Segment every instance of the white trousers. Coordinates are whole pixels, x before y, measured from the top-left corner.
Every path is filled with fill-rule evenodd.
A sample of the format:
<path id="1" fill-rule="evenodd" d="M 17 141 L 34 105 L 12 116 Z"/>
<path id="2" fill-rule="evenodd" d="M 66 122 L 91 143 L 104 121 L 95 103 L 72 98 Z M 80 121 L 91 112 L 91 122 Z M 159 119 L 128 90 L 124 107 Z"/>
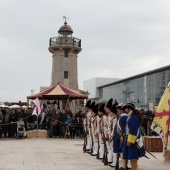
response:
<path id="1" fill-rule="evenodd" d="M 113 149 L 111 145 L 113 144 L 107 141 L 106 142 L 108 152 L 107 156 L 108 158 L 108 162 L 113 162 Z"/>
<path id="2" fill-rule="evenodd" d="M 91 154 L 96 155 L 98 151 L 98 142 L 94 142 L 93 147 L 93 153 Z"/>
<path id="3" fill-rule="evenodd" d="M 90 135 L 87 135 L 87 142 L 86 149 L 89 150 L 91 149 L 92 145 L 92 141 Z"/>

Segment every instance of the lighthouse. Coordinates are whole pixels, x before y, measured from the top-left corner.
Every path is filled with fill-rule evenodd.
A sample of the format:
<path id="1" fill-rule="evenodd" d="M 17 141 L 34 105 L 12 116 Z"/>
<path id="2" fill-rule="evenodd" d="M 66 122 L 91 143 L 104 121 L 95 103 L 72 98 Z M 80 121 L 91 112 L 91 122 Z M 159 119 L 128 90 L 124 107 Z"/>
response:
<path id="1" fill-rule="evenodd" d="M 78 73 L 77 60 L 79 52 L 82 50 L 81 45 L 81 39 L 80 39 L 73 37 L 73 30 L 71 26 L 67 24 L 66 17 L 64 17 L 65 19 L 64 25 L 59 28 L 58 32 L 58 36 L 50 38 L 49 43 L 49 50 L 52 54 L 52 69 L 51 82 L 51 86 L 53 86 L 59 83 L 69 88 L 74 90 L 78 90 Z"/>

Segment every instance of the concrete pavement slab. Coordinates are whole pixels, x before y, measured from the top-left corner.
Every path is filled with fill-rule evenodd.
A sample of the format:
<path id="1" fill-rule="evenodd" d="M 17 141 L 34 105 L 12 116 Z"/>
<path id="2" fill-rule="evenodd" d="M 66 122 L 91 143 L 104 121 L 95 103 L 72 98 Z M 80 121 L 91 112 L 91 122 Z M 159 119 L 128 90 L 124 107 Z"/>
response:
<path id="1" fill-rule="evenodd" d="M 44 140 L 38 139 L 31 139 L 33 140 L 27 139 L 20 140 L 12 139 L 0 139 L 0 169 L 7 170 L 51 170 L 55 169 L 62 170 L 88 170 L 86 169 L 95 170 L 109 170 L 113 169 L 108 166 L 104 166 L 102 162 L 93 157 L 86 153 L 83 153 L 83 140 L 79 139 L 42 139 Z M 150 159 L 143 158 L 139 160 L 138 165 L 138 170 L 170 170 L 170 163 L 164 161 L 163 153 L 152 153 L 158 158 L 156 159 L 149 155 Z M 121 160 L 120 163 L 121 166 Z"/>

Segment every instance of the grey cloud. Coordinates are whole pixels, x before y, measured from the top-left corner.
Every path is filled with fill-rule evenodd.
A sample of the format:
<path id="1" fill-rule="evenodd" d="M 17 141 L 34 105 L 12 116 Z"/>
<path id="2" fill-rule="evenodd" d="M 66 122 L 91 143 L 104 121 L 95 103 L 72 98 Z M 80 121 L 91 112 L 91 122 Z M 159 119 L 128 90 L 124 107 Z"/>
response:
<path id="1" fill-rule="evenodd" d="M 79 85 L 82 89 L 83 80 L 101 76 L 114 77 L 126 77 L 169 64 L 170 28 L 170 12 L 169 10 L 170 4 L 169 0 L 144 0 L 140 1 L 132 0 L 121 0 L 117 1 L 109 0 L 88 0 L 84 1 L 76 0 L 71 1 L 69 0 L 56 1 L 50 0 L 28 0 L 9 0 L 0 2 L 0 59 L 1 63 L 0 68 L 0 79 L 3 80 L 0 86 L 0 101 L 7 100 L 26 100 L 26 95 L 29 95 L 31 89 L 36 89 L 44 85 L 50 85 L 52 58 L 48 50 L 49 37 L 58 36 L 58 29 L 63 23 L 62 18 L 66 11 L 69 18 L 68 24 L 72 26 L 74 31 L 74 36 L 82 39 L 82 50 L 78 58 L 79 68 L 78 72 L 79 76 Z"/>

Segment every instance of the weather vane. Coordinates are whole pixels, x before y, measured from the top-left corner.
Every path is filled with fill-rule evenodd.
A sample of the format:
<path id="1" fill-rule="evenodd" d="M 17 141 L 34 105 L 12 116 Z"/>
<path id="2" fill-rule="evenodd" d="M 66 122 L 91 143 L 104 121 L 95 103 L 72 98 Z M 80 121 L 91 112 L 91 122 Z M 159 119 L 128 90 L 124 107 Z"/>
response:
<path id="1" fill-rule="evenodd" d="M 63 15 L 63 18 L 65 21 L 66 24 L 68 19 L 70 19 L 66 16 L 66 12 L 64 17 Z"/>

